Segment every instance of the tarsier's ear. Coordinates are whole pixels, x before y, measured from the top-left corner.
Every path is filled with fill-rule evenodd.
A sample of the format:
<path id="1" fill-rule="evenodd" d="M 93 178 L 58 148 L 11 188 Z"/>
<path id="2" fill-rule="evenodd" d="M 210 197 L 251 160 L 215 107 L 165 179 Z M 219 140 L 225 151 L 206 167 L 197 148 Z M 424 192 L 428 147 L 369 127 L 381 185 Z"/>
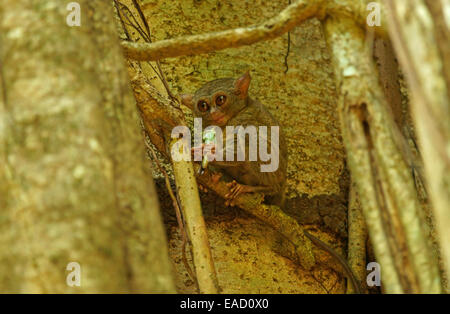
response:
<path id="1" fill-rule="evenodd" d="M 192 110 L 193 110 L 193 95 L 191 94 L 182 94 L 178 97 L 180 97 L 181 101 L 182 104 L 186 106 Z"/>
<path id="2" fill-rule="evenodd" d="M 246 98 L 248 95 L 248 89 L 250 84 L 251 78 L 248 70 L 247 72 L 235 81 L 235 88 L 236 94 L 238 94 L 240 98 Z"/>

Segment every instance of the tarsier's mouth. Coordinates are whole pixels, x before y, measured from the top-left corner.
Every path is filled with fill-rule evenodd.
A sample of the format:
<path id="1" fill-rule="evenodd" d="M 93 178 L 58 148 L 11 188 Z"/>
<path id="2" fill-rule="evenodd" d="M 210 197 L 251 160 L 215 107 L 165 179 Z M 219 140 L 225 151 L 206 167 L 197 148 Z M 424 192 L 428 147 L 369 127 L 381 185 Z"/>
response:
<path id="1" fill-rule="evenodd" d="M 215 124 L 219 126 L 219 125 L 223 125 L 226 124 L 226 123 L 228 119 L 227 115 L 217 115 L 217 116 L 212 119 L 212 120 Z"/>

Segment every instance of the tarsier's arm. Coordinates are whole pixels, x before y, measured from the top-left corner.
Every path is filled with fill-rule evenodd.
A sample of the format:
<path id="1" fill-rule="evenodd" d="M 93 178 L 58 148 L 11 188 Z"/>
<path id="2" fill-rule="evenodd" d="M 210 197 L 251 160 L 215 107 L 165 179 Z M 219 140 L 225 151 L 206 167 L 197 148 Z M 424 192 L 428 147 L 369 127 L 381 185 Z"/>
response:
<path id="1" fill-rule="evenodd" d="M 223 137 L 223 150 L 221 156 L 225 160 L 221 161 L 211 161 L 212 165 L 220 169 L 229 175 L 234 179 L 229 185 L 231 190 L 227 197 L 226 205 L 233 205 L 236 197 L 240 194 L 244 193 L 257 192 L 269 195 L 281 194 L 284 182 L 284 173 L 285 169 L 274 169 L 274 171 L 268 172 L 263 171 L 262 165 L 268 163 L 261 161 L 258 149 L 259 142 L 252 146 L 248 139 L 239 141 L 233 133 L 226 133 Z M 257 136 L 253 139 L 254 142 L 259 140 L 264 141 L 269 148 L 271 144 L 270 138 L 257 132 Z M 238 161 L 239 149 L 241 152 L 241 161 Z M 270 150 L 280 150 L 277 146 Z M 217 153 L 221 147 L 217 147 L 215 152 Z M 215 139 L 220 141 L 220 137 Z"/>

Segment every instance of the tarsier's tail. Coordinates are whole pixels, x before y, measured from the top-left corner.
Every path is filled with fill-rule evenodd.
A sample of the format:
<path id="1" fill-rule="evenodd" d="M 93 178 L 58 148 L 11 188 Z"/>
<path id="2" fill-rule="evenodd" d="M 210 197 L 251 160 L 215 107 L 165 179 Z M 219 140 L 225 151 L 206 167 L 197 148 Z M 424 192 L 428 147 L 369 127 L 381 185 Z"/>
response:
<path id="1" fill-rule="evenodd" d="M 361 294 L 363 290 L 361 287 L 361 285 L 353 271 L 349 265 L 346 259 L 341 256 L 332 248 L 327 244 L 321 240 L 311 234 L 305 230 L 304 231 L 305 235 L 309 238 L 312 243 L 313 243 L 321 249 L 329 253 L 342 267 L 346 276 L 351 282 L 353 287 L 356 294 Z M 286 189 L 286 184 L 284 183 L 282 187 L 281 193 L 274 195 L 270 201 L 271 204 L 279 206 L 283 210 L 285 209 Z"/>
<path id="2" fill-rule="evenodd" d="M 348 263 L 346 259 L 345 259 L 337 253 L 336 254 L 335 250 L 325 243 L 305 230 L 304 232 L 307 237 L 316 245 L 330 254 L 339 262 L 343 268 L 346 276 L 352 283 L 352 285 L 356 294 L 362 294 L 362 289 L 360 284 Z"/>

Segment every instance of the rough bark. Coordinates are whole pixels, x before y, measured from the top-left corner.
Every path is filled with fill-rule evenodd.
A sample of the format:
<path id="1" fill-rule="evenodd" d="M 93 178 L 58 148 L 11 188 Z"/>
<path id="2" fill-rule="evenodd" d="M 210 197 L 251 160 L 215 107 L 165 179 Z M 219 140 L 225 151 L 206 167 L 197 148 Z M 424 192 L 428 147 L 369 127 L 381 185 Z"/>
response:
<path id="1" fill-rule="evenodd" d="M 138 118 L 112 16 L 111 2 L 81 0 L 82 27 L 66 26 L 66 4 L 58 0 L 5 0 L 0 3 L 0 56 L 3 98 L 0 108 L 0 183 L 0 284 L 3 292 L 61 292 L 66 293 L 103 292 L 175 292 L 165 235 L 162 226 L 157 198 L 145 156 L 143 142 L 139 129 Z M 77 261 L 81 266 L 81 287 L 66 285 L 66 264 Z"/>
<path id="2" fill-rule="evenodd" d="M 410 169 L 403 151 L 403 139 L 389 110 L 372 61 L 372 54 L 366 47 L 364 34 L 352 19 L 330 18 L 326 22 L 326 31 L 329 44 L 332 53 L 339 96 L 338 105 L 342 132 L 347 151 L 348 164 L 359 194 L 363 211 L 376 256 L 383 270 L 382 280 L 385 291 L 393 293 L 404 292 L 441 292 L 440 279 L 435 255 L 430 245 L 429 234 L 418 199 Z"/>
<path id="3" fill-rule="evenodd" d="M 450 62 L 448 52 L 439 43 L 447 37 L 435 31 L 435 24 L 442 20 L 439 15 L 432 15 L 422 0 L 400 1 L 385 0 L 389 15 L 389 31 L 400 62 L 409 82 L 412 95 L 412 111 L 416 127 L 423 159 L 428 190 L 432 203 L 440 239 L 442 254 L 447 272 L 447 278 L 450 274 L 450 214 L 450 124 L 449 81 L 447 81 Z M 436 7 L 432 7 L 431 13 L 435 14 Z"/>

